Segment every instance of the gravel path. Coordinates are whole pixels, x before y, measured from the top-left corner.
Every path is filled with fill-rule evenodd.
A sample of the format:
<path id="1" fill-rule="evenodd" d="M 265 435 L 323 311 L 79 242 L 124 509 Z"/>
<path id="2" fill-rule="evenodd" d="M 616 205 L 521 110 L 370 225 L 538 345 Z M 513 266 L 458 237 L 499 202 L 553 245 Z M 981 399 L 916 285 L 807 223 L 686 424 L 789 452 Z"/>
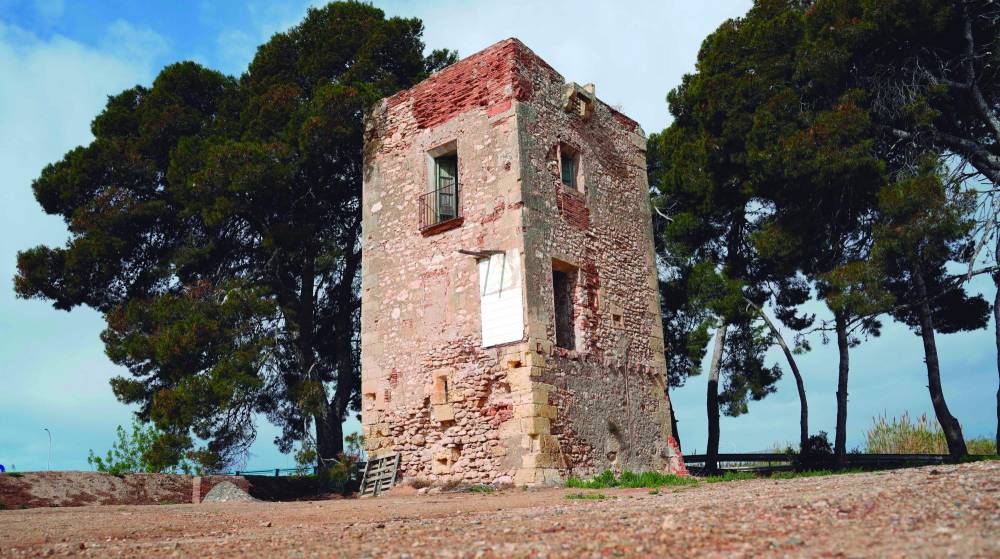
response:
<path id="1" fill-rule="evenodd" d="M 466 493 L 287 503 L 225 503 L 194 505 L 118 506 L 0 511 L 0 557 L 71 555 L 99 557 L 334 557 L 684 557 L 785 557 L 1000 557 L 1000 461 L 961 465 L 786 480 L 757 480 L 668 488 L 653 496 L 646 490 L 604 490 L 605 500 L 565 499 L 576 490 L 509 491 L 484 495 Z"/>

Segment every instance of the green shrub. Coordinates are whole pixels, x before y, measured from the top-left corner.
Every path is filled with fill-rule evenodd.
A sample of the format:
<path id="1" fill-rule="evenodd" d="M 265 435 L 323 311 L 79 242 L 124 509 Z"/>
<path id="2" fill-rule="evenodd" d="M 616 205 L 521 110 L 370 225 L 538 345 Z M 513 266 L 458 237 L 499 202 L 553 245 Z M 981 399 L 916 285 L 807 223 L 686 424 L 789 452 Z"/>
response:
<path id="1" fill-rule="evenodd" d="M 805 447 L 801 449 L 793 461 L 793 464 L 797 470 L 802 471 L 814 470 L 831 464 L 833 459 L 833 450 L 828 438 L 828 434 L 824 431 L 820 431 L 818 434 L 808 437 L 805 443 Z"/>
<path id="2" fill-rule="evenodd" d="M 866 432 L 866 452 L 878 454 L 948 454 L 947 444 L 943 431 L 937 422 L 932 420 L 925 414 L 913 421 L 908 412 L 904 412 L 900 418 L 881 416 L 873 417 L 873 427 Z M 993 455 L 997 453 L 995 441 L 986 437 L 967 440 L 966 443 L 970 454 L 983 455 Z"/>
<path id="3" fill-rule="evenodd" d="M 200 468 L 189 459 L 174 452 L 175 445 L 165 443 L 172 436 L 159 430 L 153 425 L 145 425 L 137 420 L 133 420 L 131 435 L 120 424 L 116 430 L 118 439 L 104 457 L 98 456 L 91 448 L 87 460 L 97 471 L 119 476 L 131 473 L 179 473 L 188 474 L 200 472 Z"/>

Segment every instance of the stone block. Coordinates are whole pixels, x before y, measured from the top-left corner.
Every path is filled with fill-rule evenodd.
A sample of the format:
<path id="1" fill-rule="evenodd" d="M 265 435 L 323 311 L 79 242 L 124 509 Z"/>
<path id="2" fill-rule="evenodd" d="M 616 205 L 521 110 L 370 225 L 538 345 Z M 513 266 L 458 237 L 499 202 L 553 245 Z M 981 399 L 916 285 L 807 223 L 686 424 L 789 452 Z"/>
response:
<path id="1" fill-rule="evenodd" d="M 535 435 L 550 434 L 550 419 L 541 417 L 519 419 L 522 432 L 529 435 Z"/>
<path id="2" fill-rule="evenodd" d="M 439 404 L 432 406 L 432 416 L 434 420 L 441 422 L 450 421 L 454 421 L 455 417 L 453 406 L 450 404 Z"/>
<path id="3" fill-rule="evenodd" d="M 556 407 L 547 404 L 529 403 L 515 405 L 514 410 L 514 416 L 517 418 L 522 418 L 541 417 L 551 419 L 556 418 Z"/>
<path id="4" fill-rule="evenodd" d="M 545 370 L 540 367 L 517 367 L 519 368 L 507 370 L 507 382 L 510 386 L 511 393 L 522 390 L 530 390 L 535 379 L 539 377 Z"/>
<path id="5" fill-rule="evenodd" d="M 534 468 L 523 468 L 523 467 L 516 470 L 513 480 L 514 485 L 520 486 L 523 485 L 538 485 L 542 477 L 541 472 Z"/>
<path id="6" fill-rule="evenodd" d="M 539 382 L 533 382 L 530 389 L 512 392 L 511 397 L 515 404 L 547 404 L 549 401 L 549 394 L 555 388 L 551 385 Z"/>
<path id="7" fill-rule="evenodd" d="M 539 435 L 534 438 L 534 445 L 533 450 L 540 453 L 561 454 L 560 442 L 557 436 L 553 435 Z"/>
<path id="8" fill-rule="evenodd" d="M 545 453 L 533 453 L 522 456 L 522 468 L 559 468 L 564 467 L 563 460 L 561 454 Z"/>

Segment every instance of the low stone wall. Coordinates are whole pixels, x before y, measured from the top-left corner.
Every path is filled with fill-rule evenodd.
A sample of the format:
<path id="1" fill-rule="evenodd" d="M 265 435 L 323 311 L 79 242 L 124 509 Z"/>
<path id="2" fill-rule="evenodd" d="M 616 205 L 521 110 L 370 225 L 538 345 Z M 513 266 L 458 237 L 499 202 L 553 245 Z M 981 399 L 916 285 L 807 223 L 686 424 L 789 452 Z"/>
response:
<path id="1" fill-rule="evenodd" d="M 254 476 L 194 476 L 175 474 L 130 474 L 119 476 L 95 472 L 31 472 L 0 474 L 0 510 L 25 508 L 100 505 L 138 505 L 199 503 L 212 487 L 224 481 L 231 482 L 258 499 L 275 501 L 314 498 L 318 493 L 315 479 L 309 478 Z"/>

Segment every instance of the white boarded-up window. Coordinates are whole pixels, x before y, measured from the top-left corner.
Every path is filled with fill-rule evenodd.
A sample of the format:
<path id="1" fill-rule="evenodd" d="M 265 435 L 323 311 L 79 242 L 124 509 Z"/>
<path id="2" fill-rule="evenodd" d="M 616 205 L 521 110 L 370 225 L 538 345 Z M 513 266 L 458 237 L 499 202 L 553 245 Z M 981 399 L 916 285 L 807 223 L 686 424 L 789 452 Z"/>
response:
<path id="1" fill-rule="evenodd" d="M 483 346 L 488 347 L 522 340 L 524 330 L 521 287 L 520 260 L 517 250 L 512 250 L 505 253 L 496 254 L 478 260 L 479 274 L 479 288 L 481 300 L 481 319 Z"/>

